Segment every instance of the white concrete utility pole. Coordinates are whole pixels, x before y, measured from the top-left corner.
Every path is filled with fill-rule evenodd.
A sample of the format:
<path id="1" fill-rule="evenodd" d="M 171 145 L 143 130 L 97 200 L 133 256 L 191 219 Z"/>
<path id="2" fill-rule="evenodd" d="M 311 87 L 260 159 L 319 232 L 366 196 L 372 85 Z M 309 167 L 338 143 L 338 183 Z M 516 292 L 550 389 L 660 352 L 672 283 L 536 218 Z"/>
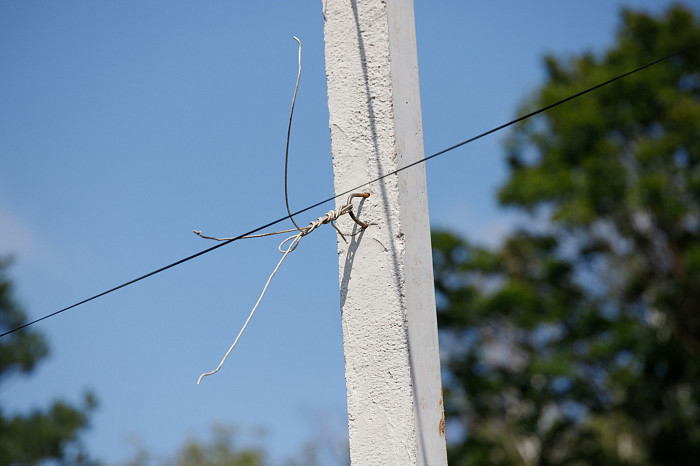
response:
<path id="1" fill-rule="evenodd" d="M 371 197 L 356 205 L 356 216 L 371 225 L 365 230 L 343 219 L 342 230 L 355 229 L 356 235 L 338 243 L 342 318 L 346 373 L 350 450 L 352 465 L 447 465 L 446 448 L 426 185 L 425 166 L 420 164 L 368 186 Z M 323 4 L 325 23 L 325 51 L 335 190 L 340 193 L 409 164 L 424 157 L 413 0 L 325 0 Z M 344 196 L 335 203 L 339 207 L 347 201 Z"/>

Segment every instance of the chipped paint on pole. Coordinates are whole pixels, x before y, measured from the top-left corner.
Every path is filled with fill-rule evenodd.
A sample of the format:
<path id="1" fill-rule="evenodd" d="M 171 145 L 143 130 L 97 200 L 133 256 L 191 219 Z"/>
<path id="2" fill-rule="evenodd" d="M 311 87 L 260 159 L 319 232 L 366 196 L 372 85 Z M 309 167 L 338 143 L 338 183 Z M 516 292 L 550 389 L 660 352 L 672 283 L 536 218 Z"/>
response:
<path id="1" fill-rule="evenodd" d="M 357 210 L 370 227 L 365 230 L 350 222 L 340 223 L 344 231 L 354 230 L 356 235 L 338 243 L 342 321 L 344 342 L 351 462 L 358 465 L 447 465 L 428 212 L 425 167 L 420 164 L 364 188 L 372 194 Z M 327 0 L 323 3 L 325 22 L 325 52 L 335 191 L 340 193 L 409 164 L 424 157 L 413 5 L 411 0 Z M 337 199 L 338 206 L 346 199 Z"/>

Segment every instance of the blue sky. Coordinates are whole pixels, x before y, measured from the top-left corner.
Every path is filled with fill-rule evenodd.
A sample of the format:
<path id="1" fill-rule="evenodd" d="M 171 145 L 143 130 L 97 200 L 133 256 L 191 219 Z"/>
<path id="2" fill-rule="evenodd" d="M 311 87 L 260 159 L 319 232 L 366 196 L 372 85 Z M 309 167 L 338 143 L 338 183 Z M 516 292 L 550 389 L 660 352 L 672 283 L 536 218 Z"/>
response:
<path id="1" fill-rule="evenodd" d="M 0 2 L 0 253 L 13 253 L 17 260 L 11 270 L 19 299 L 34 319 L 212 245 L 190 233 L 195 228 L 214 235 L 234 236 L 284 216 L 283 166 L 286 128 L 297 69 L 296 34 L 303 42 L 303 69 L 290 145 L 290 203 L 293 211 L 333 195 L 324 59 L 322 2 L 140 1 L 110 2 L 76 1 Z M 241 326 L 279 256 L 276 238 L 240 241 L 36 325 L 48 338 L 52 356 L 29 378 L 16 377 L 0 386 L 0 405 L 13 412 L 44 406 L 56 396 L 75 401 L 85 389 L 93 389 L 101 403 L 85 441 L 94 455 L 115 465 L 132 455 L 129 438 L 137 438 L 157 456 L 171 453 L 190 435 L 205 436 L 214 421 L 248 429 L 263 427 L 273 463 L 295 455 L 306 440 L 320 443 L 325 465 L 336 461 L 329 445 L 344 443 L 347 429 L 335 233 L 326 227 L 306 239 L 281 267 L 246 333 L 221 372 L 195 385 L 199 373 L 214 368 Z M 600 51 L 613 42 L 620 4 L 658 11 L 672 2 L 658 0 L 565 2 L 503 0 L 495 2 L 415 0 L 415 5 L 426 155 L 513 119 L 518 104 L 543 80 L 542 55 Z M 481 242 L 496 243 L 518 219 L 497 207 L 493 194 L 505 175 L 502 132 L 427 163 L 431 225 L 453 229 Z M 332 208 L 327 204 L 297 218 L 305 224 Z"/>

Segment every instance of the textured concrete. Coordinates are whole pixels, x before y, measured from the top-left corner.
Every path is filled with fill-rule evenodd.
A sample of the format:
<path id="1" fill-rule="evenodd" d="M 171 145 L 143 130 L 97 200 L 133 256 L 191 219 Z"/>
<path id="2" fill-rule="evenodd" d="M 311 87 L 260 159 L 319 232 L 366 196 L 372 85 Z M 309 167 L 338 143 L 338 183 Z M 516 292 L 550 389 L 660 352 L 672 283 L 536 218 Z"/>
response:
<path id="1" fill-rule="evenodd" d="M 446 465 L 444 427 L 426 188 L 425 167 L 421 164 L 367 187 L 372 196 L 360 204 L 359 217 L 371 226 L 363 231 L 345 217 L 339 224 L 343 230 L 356 232 L 347 245 L 340 240 L 338 244 L 342 319 L 344 342 L 351 460 L 353 465 Z M 346 0 L 325 0 L 324 4 L 327 80 L 335 191 L 339 193 L 420 159 L 424 156 L 413 9 L 412 1 Z M 344 197 L 336 202 L 337 208 L 346 202 Z"/>

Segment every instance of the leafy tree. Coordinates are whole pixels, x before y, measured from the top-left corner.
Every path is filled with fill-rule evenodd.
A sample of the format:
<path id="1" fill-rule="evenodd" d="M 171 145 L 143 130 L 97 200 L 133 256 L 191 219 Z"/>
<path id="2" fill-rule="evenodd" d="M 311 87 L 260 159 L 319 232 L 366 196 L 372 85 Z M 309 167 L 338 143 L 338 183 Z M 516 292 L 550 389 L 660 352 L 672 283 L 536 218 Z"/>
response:
<path id="1" fill-rule="evenodd" d="M 211 440 L 205 441 L 195 438 L 188 439 L 173 456 L 164 460 L 155 459 L 144 447 L 138 448 L 135 457 L 125 465 L 127 466 L 170 465 L 183 466 L 263 466 L 267 464 L 265 450 L 258 446 L 240 446 L 240 431 L 234 427 L 220 424 L 214 424 L 211 430 Z M 314 466 L 318 464 L 316 449 L 313 444 L 307 444 L 295 459 L 286 462 L 285 466 Z"/>
<path id="2" fill-rule="evenodd" d="M 256 448 L 239 448 L 235 443 L 235 431 L 221 426 L 214 426 L 213 430 L 214 438 L 212 442 L 208 444 L 192 439 L 188 441 L 181 449 L 174 463 L 171 463 L 179 466 L 263 466 L 264 455 L 262 451 Z"/>
<path id="3" fill-rule="evenodd" d="M 542 465 L 696 465 L 700 454 L 700 47 L 556 108 L 517 127 L 507 145 L 510 176 L 498 193 L 501 204 L 530 213 L 535 227 L 513 233 L 496 249 L 480 247 L 447 232 L 434 232 L 434 255 L 441 341 L 445 350 L 444 373 L 448 434 L 459 439 L 449 446 L 450 465 Z M 700 23 L 691 10 L 677 4 L 658 17 L 625 9 L 615 45 L 603 55 L 588 53 L 570 58 L 546 57 L 547 80 L 524 107 L 523 114 L 700 41 Z"/>
<path id="4" fill-rule="evenodd" d="M 7 414 L 0 406 L 0 465 L 35 465 L 47 460 L 55 460 L 64 464 L 79 465 L 93 464 L 88 458 L 78 439 L 80 432 L 87 428 L 89 415 L 96 405 L 95 397 L 86 393 L 82 407 L 76 407 L 64 401 L 56 401 L 46 410 L 37 409 L 25 414 Z M 48 355 L 48 347 L 42 335 L 32 330 L 24 329 L 0 338 L 0 382 L 18 374 L 30 374 L 40 360 Z M 13 297 L 12 284 L 6 273 L 9 264 L 7 260 L 0 260 L 0 331 L 5 332 L 26 323 L 26 315 Z"/>

